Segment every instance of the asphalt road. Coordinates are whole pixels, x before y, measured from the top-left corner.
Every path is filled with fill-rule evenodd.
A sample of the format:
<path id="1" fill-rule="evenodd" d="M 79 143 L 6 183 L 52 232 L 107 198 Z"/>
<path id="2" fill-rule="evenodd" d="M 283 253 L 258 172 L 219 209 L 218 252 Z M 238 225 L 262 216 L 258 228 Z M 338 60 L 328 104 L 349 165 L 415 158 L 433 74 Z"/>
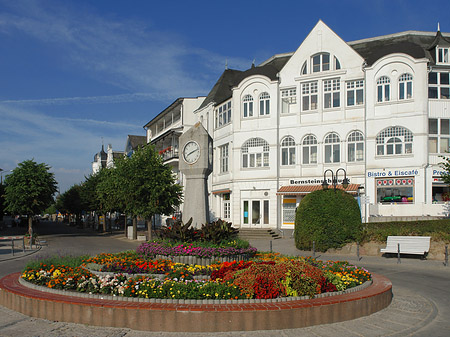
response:
<path id="1" fill-rule="evenodd" d="M 387 258 L 363 256 L 359 262 L 355 256 L 342 256 L 322 255 L 317 257 L 324 260 L 347 260 L 365 267 L 370 271 L 384 275 L 392 281 L 394 297 L 389 307 L 372 315 L 350 321 L 310 327 L 301 329 L 243 332 L 215 333 L 214 336 L 253 336 L 257 337 L 278 336 L 435 336 L 450 337 L 450 267 L 445 267 L 441 261 L 432 261 L 416 259 L 403 259 L 399 265 L 396 258 Z M 0 251 L 0 277 L 19 271 L 26 265 L 27 261 L 57 254 L 64 255 L 70 254 L 74 255 L 85 254 L 93 255 L 103 252 L 113 252 L 134 249 L 141 243 L 128 240 L 121 234 L 100 234 L 90 231 L 85 231 L 64 225 L 47 223 L 37 229 L 46 241 L 48 245 L 30 255 L 20 256 L 10 259 L 8 254 Z M 110 328 L 102 328 L 70 323 L 48 321 L 29 317 L 0 306 L 0 336 L 8 337 L 31 336 L 119 336 L 133 337 L 154 336 L 211 336 L 211 334 L 197 333 L 165 333 L 145 332 L 128 329 Z M 273 250 L 290 255 L 311 255 L 311 252 L 301 252 L 296 249 L 291 238 L 272 241 Z M 269 250 L 269 240 L 255 240 L 250 243 L 261 250 Z"/>

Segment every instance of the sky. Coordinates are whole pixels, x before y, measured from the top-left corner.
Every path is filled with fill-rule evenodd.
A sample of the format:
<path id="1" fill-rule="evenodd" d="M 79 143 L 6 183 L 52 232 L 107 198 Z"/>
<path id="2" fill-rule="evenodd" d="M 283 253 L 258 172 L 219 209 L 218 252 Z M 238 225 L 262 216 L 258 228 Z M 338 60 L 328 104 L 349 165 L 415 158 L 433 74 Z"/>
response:
<path id="1" fill-rule="evenodd" d="M 258 64 L 276 54 L 295 51 L 318 21 L 322 20 L 345 41 L 350 41 L 411 30 L 436 32 L 438 23 L 442 32 L 450 32 L 450 1 L 397 0 L 383 1 L 346 0 L 334 1 L 235 0 L 219 1 L 83 0 L 0 0 L 0 167 L 3 178 L 22 161 L 31 159 L 50 166 L 62 193 L 73 185 L 81 183 L 91 172 L 94 155 L 109 144 L 117 151 L 124 151 L 127 135 L 146 135 L 143 126 L 179 97 L 206 96 L 226 67 L 243 71 L 250 68 L 253 61 Z"/>

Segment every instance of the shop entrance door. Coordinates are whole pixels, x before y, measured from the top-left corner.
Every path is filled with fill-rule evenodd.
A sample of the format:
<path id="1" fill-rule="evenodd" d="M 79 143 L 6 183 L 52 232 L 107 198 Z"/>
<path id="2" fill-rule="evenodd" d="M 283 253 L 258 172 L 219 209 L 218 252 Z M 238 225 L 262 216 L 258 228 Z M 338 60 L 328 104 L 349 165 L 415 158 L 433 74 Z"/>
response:
<path id="1" fill-rule="evenodd" d="M 243 209 L 242 216 L 243 216 L 242 221 L 243 227 L 252 228 L 260 228 L 267 227 L 269 219 L 269 200 L 251 199 L 249 200 L 243 200 L 242 211 Z"/>

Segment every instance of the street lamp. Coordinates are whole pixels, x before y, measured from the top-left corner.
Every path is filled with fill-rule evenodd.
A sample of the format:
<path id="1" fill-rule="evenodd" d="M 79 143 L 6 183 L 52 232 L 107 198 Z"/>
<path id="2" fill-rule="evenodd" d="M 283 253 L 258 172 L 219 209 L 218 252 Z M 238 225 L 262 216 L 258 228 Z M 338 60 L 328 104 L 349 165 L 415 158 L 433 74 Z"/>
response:
<path id="1" fill-rule="evenodd" d="M 328 189 L 329 184 L 327 183 L 326 176 L 327 172 L 331 172 L 332 180 L 332 184 L 334 188 L 335 192 L 336 191 L 336 187 L 338 183 L 338 175 L 339 171 L 343 171 L 344 175 L 344 178 L 342 182 L 342 187 L 343 185 L 344 190 L 348 187 L 349 183 L 349 179 L 346 177 L 346 173 L 345 169 L 341 168 L 340 168 L 336 170 L 335 173 L 330 169 L 325 170 L 324 175 L 324 179 L 322 185 L 322 189 L 324 190 Z"/>
<path id="2" fill-rule="evenodd" d="M 0 168 L 0 183 L 2 186 L 3 182 L 3 173 L 5 173 L 5 174 L 9 172 L 12 172 L 12 170 L 10 170 L 4 171 L 4 170 Z"/>

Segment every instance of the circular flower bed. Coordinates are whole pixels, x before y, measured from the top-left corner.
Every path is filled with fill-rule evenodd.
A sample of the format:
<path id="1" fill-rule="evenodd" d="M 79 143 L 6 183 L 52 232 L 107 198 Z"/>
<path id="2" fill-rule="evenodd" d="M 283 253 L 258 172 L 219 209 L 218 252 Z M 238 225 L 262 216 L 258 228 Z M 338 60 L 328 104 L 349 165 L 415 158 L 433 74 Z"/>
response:
<path id="1" fill-rule="evenodd" d="M 137 252 L 126 252 L 115 254 L 102 254 L 83 260 L 81 266 L 67 267 L 60 258 L 57 263 L 44 262 L 37 265 L 27 267 L 22 274 L 22 278 L 29 282 L 51 288 L 92 293 L 145 298 L 180 299 L 270 299 L 282 297 L 308 296 L 312 298 L 321 293 L 345 290 L 362 284 L 372 278 L 367 270 L 351 265 L 347 262 L 333 261 L 324 262 L 302 257 L 288 257 L 277 254 L 256 253 L 251 261 L 218 262 L 207 266 L 191 265 L 165 260 L 154 260 L 149 258 L 138 248 Z M 96 271 L 106 272 L 111 274 L 95 275 Z M 193 279 L 199 275 L 203 275 L 203 279 Z"/>

